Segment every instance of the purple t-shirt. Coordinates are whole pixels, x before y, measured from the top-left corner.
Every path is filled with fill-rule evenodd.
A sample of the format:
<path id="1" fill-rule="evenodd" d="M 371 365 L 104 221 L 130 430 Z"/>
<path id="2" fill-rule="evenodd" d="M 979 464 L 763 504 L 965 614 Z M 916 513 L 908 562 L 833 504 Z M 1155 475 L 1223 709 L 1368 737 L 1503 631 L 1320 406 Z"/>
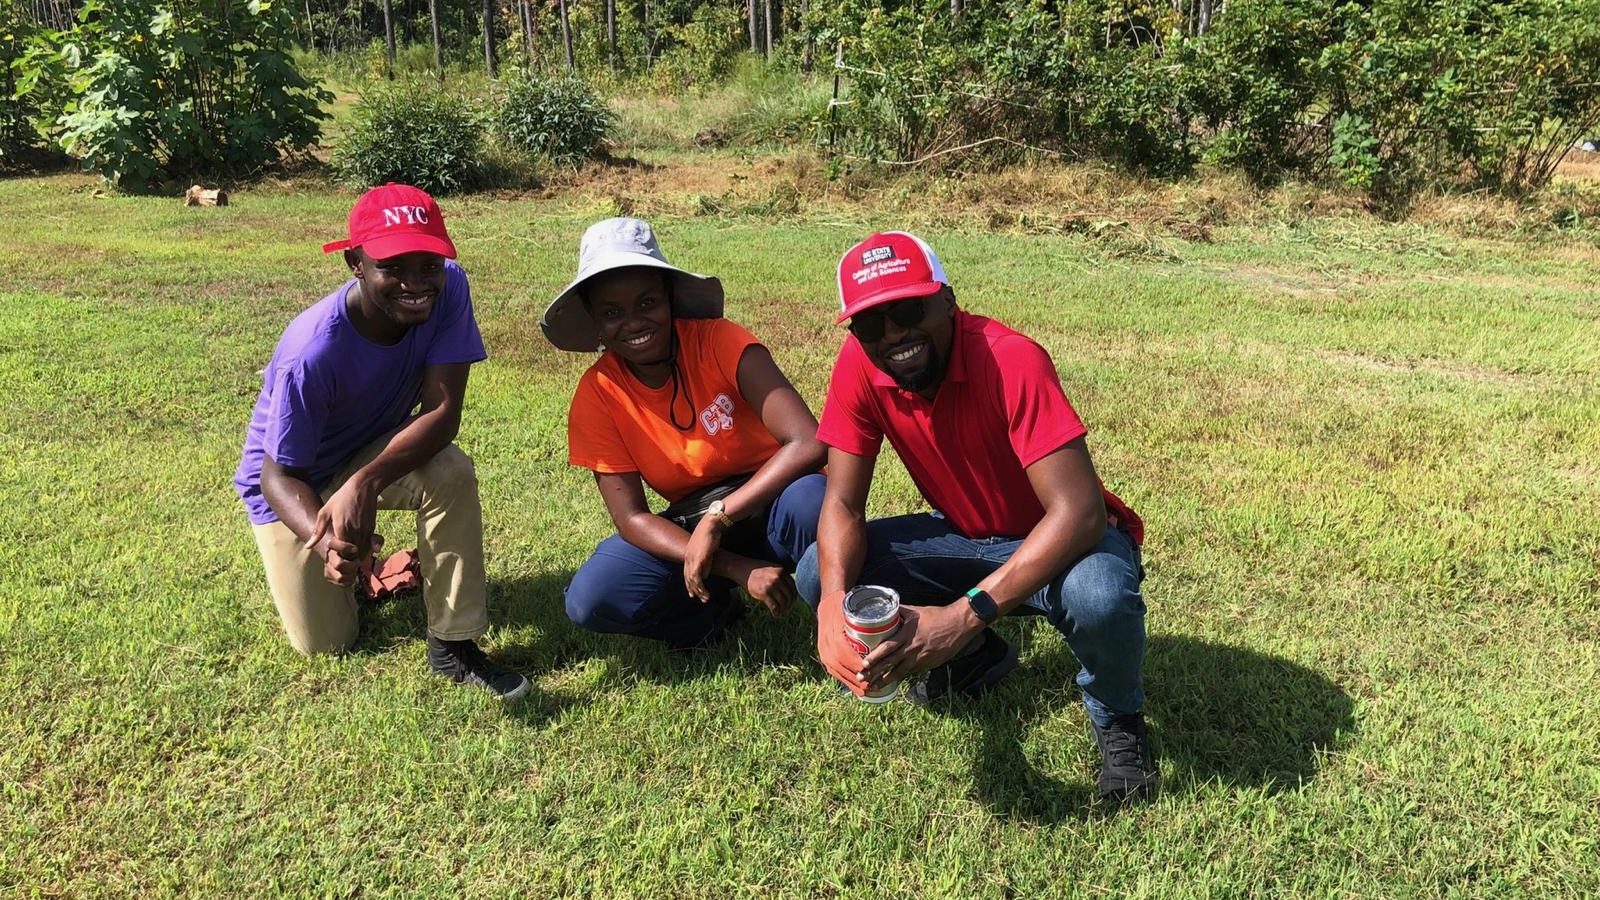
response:
<path id="1" fill-rule="evenodd" d="M 353 279 L 297 316 L 284 332 L 264 373 L 263 386 L 253 412 L 234 483 L 254 524 L 272 523 L 278 519 L 260 491 L 260 476 L 264 455 L 286 467 L 306 469 L 311 485 L 319 491 L 363 447 L 405 423 L 421 399 L 421 374 L 427 366 L 472 363 L 486 359 L 486 351 L 473 313 L 467 277 L 458 264 L 446 260 L 446 283 L 427 321 L 409 329 L 398 343 L 385 347 L 362 337 L 346 314 L 346 294 L 357 284 Z"/>

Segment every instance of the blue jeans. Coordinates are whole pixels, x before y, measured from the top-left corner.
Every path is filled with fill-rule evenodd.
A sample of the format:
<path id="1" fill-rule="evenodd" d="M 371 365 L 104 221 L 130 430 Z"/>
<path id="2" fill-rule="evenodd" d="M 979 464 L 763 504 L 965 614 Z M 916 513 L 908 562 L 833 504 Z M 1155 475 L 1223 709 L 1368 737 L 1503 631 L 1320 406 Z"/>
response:
<path id="1" fill-rule="evenodd" d="M 566 613 L 575 624 L 590 631 L 633 635 L 663 641 L 676 646 L 695 646 L 717 629 L 718 608 L 689 596 L 684 585 L 682 563 L 660 559 L 631 544 L 617 534 L 602 540 L 595 552 L 575 574 L 565 593 Z M 731 552 L 780 564 L 791 571 L 815 538 L 818 517 L 826 483 L 822 474 L 812 474 L 792 482 L 773 502 L 764 517 L 757 515 L 738 523 L 724 534 L 722 546 Z M 711 578 L 707 583 L 714 596 L 735 588 L 727 579 Z"/>
<path id="2" fill-rule="evenodd" d="M 1061 632 L 1081 666 L 1077 678 L 1090 716 L 1103 725 L 1116 715 L 1140 711 L 1144 701 L 1141 673 L 1145 646 L 1144 618 L 1146 609 L 1140 589 L 1143 573 L 1140 550 L 1125 531 L 1109 527 L 1098 545 L 1025 600 L 1012 614 L 1043 615 Z M 945 605 L 956 600 L 1009 559 L 1023 543 L 1018 537 L 969 538 L 957 531 L 942 517 L 926 513 L 873 520 L 867 523 L 867 552 L 858 583 L 890 586 L 899 592 L 903 603 L 914 606 Z M 795 575 L 799 594 L 814 607 L 820 602 L 821 589 L 815 546 L 801 559 Z"/>

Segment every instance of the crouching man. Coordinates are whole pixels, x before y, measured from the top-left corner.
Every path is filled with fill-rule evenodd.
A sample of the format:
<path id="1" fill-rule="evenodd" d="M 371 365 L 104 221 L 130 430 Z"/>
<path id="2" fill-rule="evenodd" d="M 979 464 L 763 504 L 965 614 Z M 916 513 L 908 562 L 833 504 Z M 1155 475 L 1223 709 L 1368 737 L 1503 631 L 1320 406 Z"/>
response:
<path id="1" fill-rule="evenodd" d="M 481 510 L 473 463 L 452 441 L 458 432 L 470 365 L 487 357 L 473 313 L 468 282 L 434 199 L 414 187 L 392 184 L 364 193 L 349 213 L 349 238 L 324 245 L 324 253 L 341 249 L 353 278 L 292 320 L 266 368 L 235 479 L 263 559 L 270 590 L 291 644 L 302 654 L 345 652 L 357 639 L 358 619 L 354 588 L 360 564 L 377 550 L 376 510 L 415 510 L 431 669 L 459 683 L 478 686 L 505 700 L 527 691 L 527 679 L 490 661 L 475 642 L 487 629 Z"/>
<path id="2" fill-rule="evenodd" d="M 961 310 L 934 250 L 913 234 L 891 232 L 874 235 L 843 254 L 837 275 L 842 308 L 836 320 L 850 330 L 836 361 L 817 436 L 829 448 L 827 485 L 814 546 L 797 569 L 797 588 L 818 610 L 818 652 L 825 669 L 856 695 L 920 674 L 905 694 L 914 703 L 935 703 L 953 694 L 976 696 L 1004 678 L 1017 664 L 1017 649 L 989 627 L 1005 614 L 1045 615 L 1064 637 L 1082 666 L 1077 678 L 1102 760 L 1097 791 L 1114 802 L 1151 791 L 1158 777 L 1141 711 L 1145 605 L 1140 592 L 1142 520 L 1099 482 L 1085 442 L 1086 429 L 1064 394 L 1050 356 L 1038 344 L 998 322 Z M 903 625 L 863 659 L 844 636 L 842 596 L 857 583 L 890 586 L 902 595 Z M 866 521 L 865 509 L 877 454 L 886 436 L 934 512 Z"/>

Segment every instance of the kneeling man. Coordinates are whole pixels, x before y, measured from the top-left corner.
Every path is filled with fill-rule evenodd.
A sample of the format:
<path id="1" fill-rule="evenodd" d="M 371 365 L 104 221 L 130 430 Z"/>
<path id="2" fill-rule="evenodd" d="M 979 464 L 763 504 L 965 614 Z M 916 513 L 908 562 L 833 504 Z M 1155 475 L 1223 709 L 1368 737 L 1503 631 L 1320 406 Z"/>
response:
<path id="1" fill-rule="evenodd" d="M 988 627 L 1004 614 L 1043 614 L 1062 633 L 1081 665 L 1077 679 L 1102 759 L 1099 796 L 1114 801 L 1149 792 L 1158 778 L 1142 715 L 1141 669 L 1145 645 L 1140 518 L 1100 483 L 1085 442 L 1086 429 L 1066 398 L 1049 355 L 1038 344 L 999 322 L 960 310 L 939 260 L 926 242 L 902 231 L 876 234 L 846 252 L 839 265 L 840 315 L 851 331 L 837 358 L 817 436 L 829 447 L 827 487 L 818 526 L 819 539 L 797 571 L 797 588 L 818 610 L 818 653 L 827 671 L 856 695 L 920 673 L 927 676 L 906 689 L 910 701 L 929 704 L 953 693 L 975 696 L 1003 679 L 1017 664 L 1017 649 Z M 863 659 L 843 635 L 842 595 L 857 583 L 890 586 L 901 594 L 904 620 L 899 632 Z M 877 454 L 886 436 L 934 512 L 866 521 L 865 509 Z"/>
<path id="2" fill-rule="evenodd" d="M 459 428 L 470 365 L 487 357 L 473 313 L 468 283 L 434 199 L 415 187 L 392 184 L 366 192 L 349 215 L 349 238 L 324 245 L 324 252 L 342 251 L 352 279 L 296 317 L 284 332 L 266 369 L 234 481 L 249 514 L 275 604 L 292 645 L 303 654 L 344 652 L 359 633 L 354 588 L 360 563 L 377 549 L 376 509 L 415 510 L 431 669 L 459 683 L 479 686 L 505 700 L 527 691 L 527 679 L 488 660 L 475 641 L 487 630 L 481 508 L 472 460 L 452 443 Z"/>

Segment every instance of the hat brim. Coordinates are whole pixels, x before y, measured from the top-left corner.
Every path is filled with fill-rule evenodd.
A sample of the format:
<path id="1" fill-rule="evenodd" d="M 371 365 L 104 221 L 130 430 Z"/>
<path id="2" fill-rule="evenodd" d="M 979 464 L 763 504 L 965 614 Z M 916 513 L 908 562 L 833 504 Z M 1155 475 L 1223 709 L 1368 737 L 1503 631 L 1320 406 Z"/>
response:
<path id="1" fill-rule="evenodd" d="M 897 300 L 912 297 L 928 296 L 937 293 L 945 287 L 944 283 L 933 281 L 899 286 L 859 300 L 847 308 L 836 317 L 834 324 L 843 324 L 850 318 L 867 309 Z"/>
<path id="2" fill-rule="evenodd" d="M 584 307 L 578 290 L 583 283 L 604 272 L 627 267 L 646 267 L 667 271 L 673 279 L 673 315 L 678 318 L 699 319 L 722 318 L 724 308 L 724 292 L 719 278 L 690 273 L 644 254 L 614 254 L 578 276 L 548 306 L 539 325 L 547 339 L 558 349 L 575 352 L 594 352 L 603 348 L 597 323 Z"/>
<path id="3" fill-rule="evenodd" d="M 402 233 L 372 239 L 361 245 L 361 249 L 372 259 L 386 259 L 407 253 L 418 252 L 435 253 L 454 260 L 458 254 L 450 238 L 416 233 Z"/>

